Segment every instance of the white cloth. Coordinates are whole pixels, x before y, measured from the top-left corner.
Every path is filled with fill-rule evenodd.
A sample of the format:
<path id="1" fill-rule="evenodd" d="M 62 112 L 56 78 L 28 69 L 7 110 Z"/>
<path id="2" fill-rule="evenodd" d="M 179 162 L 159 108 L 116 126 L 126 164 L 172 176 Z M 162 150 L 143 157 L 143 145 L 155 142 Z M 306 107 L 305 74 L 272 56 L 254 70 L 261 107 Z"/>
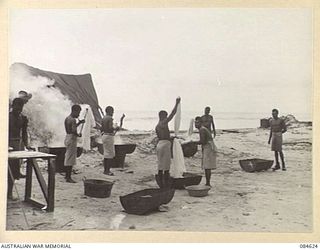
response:
<path id="1" fill-rule="evenodd" d="M 180 142 L 176 137 L 173 141 L 173 157 L 171 171 L 171 176 L 174 178 L 181 178 L 183 177 L 183 173 L 186 172 L 186 171 L 183 152 L 182 147 Z"/>
<path id="2" fill-rule="evenodd" d="M 85 123 L 82 125 L 78 126 L 78 132 L 80 132 L 82 126 L 83 126 L 82 133 L 82 137 L 79 137 L 78 142 L 78 146 L 83 148 L 85 150 L 90 150 L 91 148 L 91 140 L 90 138 L 92 129 L 96 126 L 94 116 L 91 107 L 87 104 L 82 104 L 80 105 L 82 109 L 79 117 L 80 121 L 81 119 L 85 119 Z"/>
<path id="3" fill-rule="evenodd" d="M 120 145 L 124 144 L 123 139 L 122 141 L 121 135 L 117 134 L 114 136 L 114 144 L 116 145 Z"/>
<path id="4" fill-rule="evenodd" d="M 176 136 L 178 135 L 180 127 L 181 121 L 181 103 L 179 103 L 177 107 L 177 110 L 175 115 L 174 126 L 174 132 Z"/>
<path id="5" fill-rule="evenodd" d="M 186 171 L 183 152 L 182 147 L 180 142 L 176 137 L 173 141 L 173 156 L 171 172 L 171 176 L 174 178 L 181 178 L 183 177 L 183 173 L 186 172 Z M 181 103 L 179 103 L 177 107 L 177 111 L 175 115 L 174 126 L 175 137 L 176 135 L 177 137 L 179 132 L 181 121 Z"/>
<path id="6" fill-rule="evenodd" d="M 171 158 L 171 142 L 168 140 L 160 140 L 157 144 L 156 150 L 158 162 L 158 170 L 163 170 L 165 171 L 170 170 Z"/>
<path id="7" fill-rule="evenodd" d="M 190 121 L 189 130 L 188 131 L 188 135 L 189 139 L 190 139 L 193 133 L 194 124 L 194 120 L 193 117 Z"/>
<path id="8" fill-rule="evenodd" d="M 202 146 L 202 168 L 205 169 L 216 169 L 217 167 L 217 148 L 214 143 L 213 141 L 209 141 L 208 143 Z"/>
<path id="9" fill-rule="evenodd" d="M 111 159 L 115 157 L 114 137 L 113 135 L 104 134 L 102 137 L 103 148 L 104 152 L 104 158 L 107 159 Z"/>
<path id="10" fill-rule="evenodd" d="M 64 144 L 65 144 L 66 150 L 64 162 L 65 167 L 66 166 L 72 166 L 76 165 L 77 149 L 77 136 L 73 134 L 67 134 L 65 138 Z"/>

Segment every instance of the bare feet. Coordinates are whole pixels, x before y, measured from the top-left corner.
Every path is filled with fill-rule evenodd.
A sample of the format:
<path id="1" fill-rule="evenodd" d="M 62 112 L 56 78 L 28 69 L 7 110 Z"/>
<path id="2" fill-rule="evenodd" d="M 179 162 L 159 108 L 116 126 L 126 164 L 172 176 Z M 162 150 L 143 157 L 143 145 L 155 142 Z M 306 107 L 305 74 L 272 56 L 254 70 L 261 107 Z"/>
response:
<path id="1" fill-rule="evenodd" d="M 72 178 L 68 178 L 67 180 L 66 178 L 66 182 L 71 183 L 75 183 L 77 182 L 72 179 Z"/>
<path id="2" fill-rule="evenodd" d="M 109 171 L 109 172 L 104 171 L 105 176 L 106 175 L 113 176 L 115 175 L 113 173 Z"/>
<path id="3" fill-rule="evenodd" d="M 278 164 L 273 168 L 271 169 L 274 171 L 281 169 L 280 168 L 280 166 Z"/>

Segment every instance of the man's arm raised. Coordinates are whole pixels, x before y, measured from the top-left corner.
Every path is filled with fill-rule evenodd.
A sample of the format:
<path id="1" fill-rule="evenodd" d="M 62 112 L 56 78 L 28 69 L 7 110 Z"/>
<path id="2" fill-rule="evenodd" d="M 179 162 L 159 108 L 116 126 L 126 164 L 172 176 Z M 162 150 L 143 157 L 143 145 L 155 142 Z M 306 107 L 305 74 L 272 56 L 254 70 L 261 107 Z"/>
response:
<path id="1" fill-rule="evenodd" d="M 170 122 L 176 113 L 177 111 L 178 104 L 180 103 L 181 99 L 179 96 L 177 99 L 176 97 L 176 103 L 170 115 L 168 116 L 167 121 L 168 122 Z"/>

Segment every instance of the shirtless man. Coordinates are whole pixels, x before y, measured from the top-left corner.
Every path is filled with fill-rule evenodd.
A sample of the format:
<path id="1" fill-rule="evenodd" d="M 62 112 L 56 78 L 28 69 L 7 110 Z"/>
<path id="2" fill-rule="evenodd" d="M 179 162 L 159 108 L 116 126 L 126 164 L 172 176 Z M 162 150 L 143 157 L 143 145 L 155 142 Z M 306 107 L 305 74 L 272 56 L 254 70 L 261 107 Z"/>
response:
<path id="1" fill-rule="evenodd" d="M 159 141 L 158 141 L 156 149 L 158 161 L 158 174 L 160 182 L 160 187 L 166 187 L 168 184 L 170 175 L 169 175 L 171 160 L 171 142 L 170 133 L 169 129 L 168 124 L 172 119 L 176 113 L 178 104 L 179 104 L 181 99 L 179 97 L 176 99 L 176 103 L 170 115 L 168 117 L 168 113 L 162 109 L 159 113 L 159 121 L 155 129 Z"/>
<path id="2" fill-rule="evenodd" d="M 206 185 L 211 187 L 211 182 L 210 184 L 211 176 L 211 171 L 212 169 L 216 169 L 217 161 L 217 150 L 212 137 L 211 133 L 207 127 L 202 123 L 202 119 L 200 117 L 196 117 L 195 120 L 195 127 L 200 130 L 199 131 L 200 140 L 196 142 L 198 144 L 202 146 L 202 169 L 204 169 L 205 173 L 206 181 Z"/>
<path id="3" fill-rule="evenodd" d="M 81 111 L 81 107 L 78 105 L 73 105 L 71 109 L 71 114 L 67 117 L 66 118 L 64 123 L 65 127 L 66 134 L 65 141 L 66 150 L 64 164 L 66 172 L 66 182 L 71 183 L 75 183 L 75 181 L 71 178 L 72 168 L 76 164 L 77 148 L 77 137 L 81 137 L 82 135 L 77 133 L 77 127 L 81 124 L 85 122 L 85 120 L 80 120 L 77 124 L 76 118 L 78 118 Z"/>
<path id="4" fill-rule="evenodd" d="M 104 154 L 104 162 L 103 160 L 104 168 L 104 174 L 112 176 L 114 175 L 110 170 L 110 169 L 114 164 L 115 151 L 114 142 L 114 137 L 118 130 L 119 131 L 121 127 L 122 129 L 123 121 L 125 115 L 123 114 L 120 120 L 120 126 L 116 128 L 114 128 L 113 124 L 113 120 L 114 108 L 111 106 L 107 106 L 105 110 L 106 114 L 103 118 L 102 121 L 101 129 L 103 146 Z"/>
<path id="5" fill-rule="evenodd" d="M 215 127 L 214 120 L 212 115 L 210 115 L 210 107 L 206 107 L 205 110 L 205 114 L 201 117 L 202 125 L 206 127 L 212 134 L 212 131 L 215 138 L 216 136 L 216 132 Z"/>
<path id="6" fill-rule="evenodd" d="M 274 168 L 273 167 L 273 171 L 280 169 L 279 158 L 278 154 L 280 154 L 282 165 L 282 171 L 286 171 L 283 152 L 282 151 L 282 134 L 286 132 L 287 130 L 284 120 L 278 117 L 279 111 L 276 109 L 272 109 L 272 114 L 273 118 L 270 119 L 270 133 L 268 143 L 269 145 L 271 142 L 271 150 L 275 152 L 275 158 L 276 164 Z"/>

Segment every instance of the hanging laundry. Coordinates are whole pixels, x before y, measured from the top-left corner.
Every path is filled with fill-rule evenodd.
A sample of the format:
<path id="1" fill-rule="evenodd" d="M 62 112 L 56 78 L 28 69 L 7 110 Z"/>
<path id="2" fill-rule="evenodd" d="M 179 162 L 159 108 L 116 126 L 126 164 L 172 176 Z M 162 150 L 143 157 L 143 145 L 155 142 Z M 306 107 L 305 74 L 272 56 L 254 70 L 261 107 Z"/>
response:
<path id="1" fill-rule="evenodd" d="M 91 149 L 90 144 L 91 130 L 96 126 L 94 116 L 92 110 L 90 106 L 86 104 L 81 104 L 81 112 L 79 116 L 79 118 L 80 120 L 85 119 L 85 123 L 83 125 L 82 133 L 82 137 L 79 137 L 78 140 L 78 146 L 83 148 L 85 150 L 89 150 Z M 82 125 L 81 125 L 79 126 L 78 127 L 78 132 L 80 132 Z"/>
<path id="2" fill-rule="evenodd" d="M 180 140 L 176 138 L 173 141 L 173 156 L 171 172 L 171 176 L 174 178 L 181 178 L 183 177 L 183 173 L 186 172 L 186 171 L 183 152 Z M 177 107 L 177 111 L 175 116 L 174 125 L 174 130 L 175 136 L 178 136 L 181 120 L 181 103 L 179 103 Z"/>
<path id="3" fill-rule="evenodd" d="M 175 136 L 178 136 L 179 131 L 181 122 L 181 103 L 179 103 L 177 107 L 177 111 L 175 115 L 174 126 L 174 130 Z"/>
<path id="4" fill-rule="evenodd" d="M 191 140 L 191 137 L 193 133 L 194 124 L 194 120 L 193 117 L 190 121 L 190 123 L 188 133 L 188 139 Z"/>
<path id="5" fill-rule="evenodd" d="M 173 156 L 171 172 L 171 176 L 174 178 L 181 178 L 183 177 L 183 173 L 186 172 L 186 171 L 183 152 L 181 144 L 179 140 L 180 139 L 175 138 L 173 141 Z"/>

